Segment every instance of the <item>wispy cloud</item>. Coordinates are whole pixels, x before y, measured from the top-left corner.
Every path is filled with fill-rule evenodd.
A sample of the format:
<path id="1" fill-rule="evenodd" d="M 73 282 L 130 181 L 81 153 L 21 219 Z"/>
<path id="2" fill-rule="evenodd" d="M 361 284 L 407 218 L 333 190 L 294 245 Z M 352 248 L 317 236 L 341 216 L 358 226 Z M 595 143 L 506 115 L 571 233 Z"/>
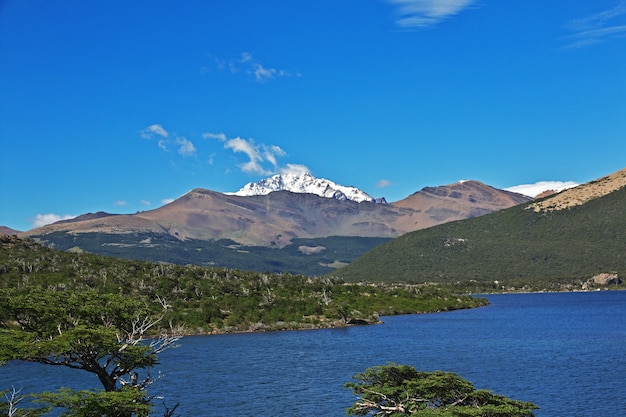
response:
<path id="1" fill-rule="evenodd" d="M 223 133 L 203 133 L 202 136 L 205 139 L 216 139 L 221 141 L 224 142 L 227 140 L 227 136 Z"/>
<path id="2" fill-rule="evenodd" d="M 405 29 L 426 27 L 434 25 L 449 17 L 457 14 L 477 1 L 475 0 L 386 0 L 391 4 L 396 6 L 396 25 Z"/>
<path id="3" fill-rule="evenodd" d="M 246 74 L 252 77 L 256 82 L 263 83 L 273 79 L 285 77 L 300 77 L 301 73 L 298 71 L 269 67 L 262 64 L 257 60 L 249 52 L 243 52 L 236 57 L 227 61 L 219 58 L 213 57 L 216 66 L 219 70 L 223 70 L 227 69 L 231 74 Z M 207 68 L 203 68 L 203 72 L 206 71 Z"/>
<path id="4" fill-rule="evenodd" d="M 140 136 L 145 139 L 150 139 L 154 137 L 155 135 L 164 138 L 168 138 L 169 134 L 161 125 L 157 124 L 153 124 L 140 131 Z"/>
<path id="5" fill-rule="evenodd" d="M 306 166 L 297 164 L 282 164 L 280 159 L 288 155 L 279 145 L 271 144 L 257 143 L 254 139 L 228 136 L 224 133 L 205 132 L 200 135 L 201 139 L 216 141 L 221 144 L 222 149 L 232 152 L 237 155 L 242 155 L 237 166 L 244 173 L 256 175 L 271 175 L 279 172 L 283 173 L 290 172 L 295 173 L 310 172 Z M 193 142 L 185 137 L 173 133 L 169 133 L 160 125 L 152 125 L 140 131 L 142 137 L 149 136 L 149 138 L 158 138 L 157 143 L 159 148 L 164 151 L 176 151 L 181 157 L 199 157 L 193 161 L 203 160 L 209 165 L 213 165 L 218 156 L 215 152 L 208 153 L 206 148 L 215 146 L 202 142 L 198 142 L 199 148 L 198 150 Z"/>
<path id="6" fill-rule="evenodd" d="M 268 175 L 274 172 L 276 168 L 276 156 L 285 156 L 285 152 L 280 148 L 276 146 L 269 147 L 261 144 L 255 144 L 253 140 L 237 137 L 226 141 L 224 147 L 231 150 L 236 153 L 243 153 L 250 159 L 246 162 L 239 165 L 243 172 Z M 265 167 L 264 165 L 267 162 L 271 162 L 273 170 Z"/>
<path id="7" fill-rule="evenodd" d="M 46 214 L 37 214 L 32 222 L 33 227 L 40 227 L 57 222 L 63 220 L 67 220 L 77 217 L 73 215 L 61 215 L 53 213 L 48 213 Z"/>
<path id="8" fill-rule="evenodd" d="M 140 131 L 140 137 L 147 139 L 158 138 L 157 145 L 162 151 L 169 151 L 171 146 L 177 148 L 177 151 L 181 156 L 186 157 L 195 156 L 196 152 L 196 148 L 192 142 L 184 137 L 176 137 L 170 140 L 170 133 L 159 124 L 153 124 Z"/>
<path id="9" fill-rule="evenodd" d="M 619 1 L 613 8 L 582 18 L 573 21 L 566 27 L 573 33 L 565 38 L 568 42 L 568 48 L 579 48 L 601 43 L 617 38 L 621 38 L 626 36 L 626 1 Z"/>
<path id="10" fill-rule="evenodd" d="M 186 157 L 194 156 L 196 153 L 196 149 L 193 143 L 187 139 L 183 137 L 180 137 L 176 139 L 176 143 L 178 146 L 178 153 L 183 156 Z"/>
<path id="11" fill-rule="evenodd" d="M 565 189 L 574 187 L 580 184 L 570 181 L 541 181 L 531 184 L 524 184 L 506 188 L 507 192 L 508 191 L 519 193 L 533 198 L 545 191 L 551 190 L 559 192 Z"/>
<path id="12" fill-rule="evenodd" d="M 239 165 L 240 169 L 244 172 L 254 174 L 269 175 L 279 171 L 278 158 L 283 157 L 287 154 L 283 149 L 276 145 L 256 144 L 253 139 L 245 139 L 238 136 L 230 139 L 223 133 L 205 133 L 201 136 L 206 139 L 215 139 L 224 142 L 224 148 L 229 149 L 236 153 L 241 153 L 247 156 L 248 161 Z"/>
<path id="13" fill-rule="evenodd" d="M 379 188 L 384 188 L 388 187 L 392 185 L 391 181 L 385 179 L 381 179 L 376 183 L 376 187 Z"/>
<path id="14" fill-rule="evenodd" d="M 310 173 L 310 171 L 308 167 L 304 165 L 300 164 L 287 164 L 286 166 L 282 167 L 280 171 L 281 173 L 286 175 L 288 174 L 292 175 L 297 176 Z"/>
<path id="15" fill-rule="evenodd" d="M 121 207 L 128 205 L 128 202 L 124 200 L 118 200 L 114 202 L 113 205 Z"/>

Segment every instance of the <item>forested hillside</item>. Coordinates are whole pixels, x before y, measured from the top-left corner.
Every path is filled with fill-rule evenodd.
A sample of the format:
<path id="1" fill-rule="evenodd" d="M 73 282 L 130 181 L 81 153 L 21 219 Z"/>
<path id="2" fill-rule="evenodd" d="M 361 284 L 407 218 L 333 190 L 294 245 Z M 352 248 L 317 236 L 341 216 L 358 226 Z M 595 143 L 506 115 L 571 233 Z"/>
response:
<path id="1" fill-rule="evenodd" d="M 454 222 L 407 234 L 380 246 L 369 252 L 346 267 L 336 271 L 336 275 L 348 281 L 399 282 L 414 283 L 432 282 L 455 283 L 464 288 L 524 289 L 534 290 L 589 289 L 594 285 L 588 282 L 596 274 L 607 273 L 621 277 L 626 276 L 626 187 L 590 201 L 584 204 L 557 210 L 534 211 L 526 204 L 472 219 Z"/>

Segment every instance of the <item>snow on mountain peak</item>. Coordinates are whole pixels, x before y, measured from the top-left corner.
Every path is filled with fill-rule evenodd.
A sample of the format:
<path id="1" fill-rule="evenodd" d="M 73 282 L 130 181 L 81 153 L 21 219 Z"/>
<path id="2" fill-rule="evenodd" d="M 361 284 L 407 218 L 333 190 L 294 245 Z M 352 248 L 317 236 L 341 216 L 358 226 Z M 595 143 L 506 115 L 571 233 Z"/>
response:
<path id="1" fill-rule="evenodd" d="M 371 202 L 380 202 L 358 188 L 350 186 L 343 186 L 327 179 L 317 178 L 306 172 L 299 173 L 289 173 L 277 174 L 271 177 L 255 182 L 248 183 L 238 191 L 232 194 L 240 196 L 265 195 L 275 191 L 280 191 L 284 190 L 296 193 L 308 193 L 317 195 L 322 197 L 331 198 L 344 201 L 349 200 L 360 202 L 366 201 Z"/>

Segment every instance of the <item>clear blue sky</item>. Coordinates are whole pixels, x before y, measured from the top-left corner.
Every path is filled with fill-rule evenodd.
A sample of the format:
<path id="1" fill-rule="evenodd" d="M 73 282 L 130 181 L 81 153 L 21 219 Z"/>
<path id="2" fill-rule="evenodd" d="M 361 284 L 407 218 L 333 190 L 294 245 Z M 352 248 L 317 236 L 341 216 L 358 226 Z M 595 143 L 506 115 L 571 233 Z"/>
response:
<path id="1" fill-rule="evenodd" d="M 545 181 L 586 182 L 626 167 L 626 2 L 611 0 L 524 1 L 464 0 L 235 0 L 223 1 L 107 0 L 0 0 L 0 178 L 1 182 L 0 225 L 27 231 L 38 222 L 96 211 L 128 213 L 155 208 L 197 187 L 223 192 L 235 191 L 245 184 L 285 170 L 306 167 L 313 175 L 360 188 L 372 195 L 395 202 L 422 188 L 472 179 L 500 188 Z"/>

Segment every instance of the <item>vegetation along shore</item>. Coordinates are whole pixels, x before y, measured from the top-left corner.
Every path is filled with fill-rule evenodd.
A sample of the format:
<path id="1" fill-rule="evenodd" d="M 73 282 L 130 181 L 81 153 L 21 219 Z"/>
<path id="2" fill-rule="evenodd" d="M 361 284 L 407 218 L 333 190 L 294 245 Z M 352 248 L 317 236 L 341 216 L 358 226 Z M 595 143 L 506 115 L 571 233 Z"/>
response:
<path id="1" fill-rule="evenodd" d="M 119 259 L 84 253 L 69 253 L 48 248 L 31 240 L 5 235 L 0 238 L 0 287 L 23 293 L 35 288 L 66 292 L 91 290 L 98 293 L 143 298 L 151 302 L 157 298 L 166 300 L 170 307 L 162 324 L 184 327 L 188 334 L 323 328 L 380 322 L 378 317 L 386 315 L 435 312 L 482 306 L 488 304 L 485 299 L 454 293 L 449 288 L 433 285 L 412 285 L 347 283 L 335 277 L 309 277 L 301 275 L 268 273 L 189 265 L 183 266 L 161 263 Z"/>

